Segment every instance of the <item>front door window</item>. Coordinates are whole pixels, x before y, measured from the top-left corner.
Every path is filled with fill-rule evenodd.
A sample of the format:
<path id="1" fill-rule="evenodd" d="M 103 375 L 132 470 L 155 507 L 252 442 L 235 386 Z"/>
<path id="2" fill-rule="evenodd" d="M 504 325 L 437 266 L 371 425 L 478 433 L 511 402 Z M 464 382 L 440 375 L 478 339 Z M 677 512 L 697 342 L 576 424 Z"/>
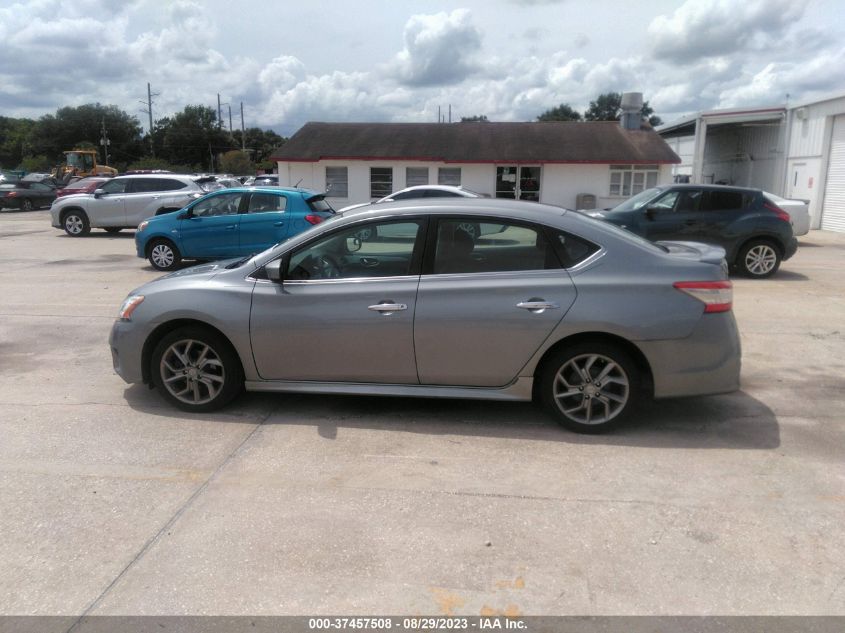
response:
<path id="1" fill-rule="evenodd" d="M 499 166 L 496 172 L 496 197 L 534 201 L 540 201 L 540 188 L 541 166 Z"/>

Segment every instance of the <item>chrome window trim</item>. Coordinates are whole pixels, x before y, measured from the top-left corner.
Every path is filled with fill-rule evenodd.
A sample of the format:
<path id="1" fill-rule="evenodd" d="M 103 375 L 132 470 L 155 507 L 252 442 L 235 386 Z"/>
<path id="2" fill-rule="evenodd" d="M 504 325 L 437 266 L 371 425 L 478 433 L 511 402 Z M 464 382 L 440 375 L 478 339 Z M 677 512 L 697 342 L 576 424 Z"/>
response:
<path id="1" fill-rule="evenodd" d="M 581 260 L 573 266 L 565 269 L 568 272 L 577 272 L 589 266 L 604 256 L 607 251 L 602 245 L 598 250 L 585 259 Z"/>

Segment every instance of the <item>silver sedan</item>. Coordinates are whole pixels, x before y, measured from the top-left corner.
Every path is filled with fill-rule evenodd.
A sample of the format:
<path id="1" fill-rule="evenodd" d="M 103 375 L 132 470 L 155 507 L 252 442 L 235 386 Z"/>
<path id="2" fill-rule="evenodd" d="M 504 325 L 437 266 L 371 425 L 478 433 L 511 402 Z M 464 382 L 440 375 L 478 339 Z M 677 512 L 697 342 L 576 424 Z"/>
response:
<path id="1" fill-rule="evenodd" d="M 555 207 L 516 201 L 467 198 L 386 203 L 345 212 L 251 258 L 202 265 L 175 272 L 136 289 L 126 298 L 109 339 L 115 370 L 127 382 L 153 384 L 173 405 L 188 411 L 210 411 L 226 405 L 243 390 L 540 401 L 562 425 L 579 432 L 598 433 L 619 424 L 644 399 L 731 392 L 739 387 L 740 347 L 722 248 L 687 242 L 653 244 L 612 225 Z"/>

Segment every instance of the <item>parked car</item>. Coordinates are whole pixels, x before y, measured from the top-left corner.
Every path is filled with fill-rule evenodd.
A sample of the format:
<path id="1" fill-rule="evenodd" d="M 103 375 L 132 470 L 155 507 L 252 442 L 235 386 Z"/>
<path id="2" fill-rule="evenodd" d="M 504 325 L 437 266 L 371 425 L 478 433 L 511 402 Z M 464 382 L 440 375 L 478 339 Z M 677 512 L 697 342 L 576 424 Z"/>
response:
<path id="1" fill-rule="evenodd" d="M 0 183 L 0 208 L 14 208 L 26 211 L 48 206 L 56 199 L 56 187 L 50 182 L 41 182 L 29 180 L 21 180 L 15 183 Z"/>
<path id="2" fill-rule="evenodd" d="M 448 199 L 379 204 L 338 215 L 257 255 L 180 270 L 133 290 L 123 303 L 109 339 L 115 369 L 127 383 L 150 383 L 175 407 L 196 412 L 220 409 L 243 390 L 484 399 L 520 401 L 537 396 L 559 422 L 575 431 L 593 433 L 614 427 L 647 395 L 659 398 L 731 392 L 739 386 L 740 348 L 723 248 L 688 242 L 657 245 L 610 224 L 552 206 L 511 200 Z M 481 236 L 474 241 L 460 226 L 479 224 Z M 379 238 L 365 242 L 358 236 L 363 229 Z"/>
<path id="3" fill-rule="evenodd" d="M 810 229 L 809 201 L 794 199 L 785 199 L 768 192 L 763 192 L 768 201 L 777 207 L 785 211 L 789 214 L 793 228 L 793 233 L 796 237 L 806 235 Z"/>
<path id="4" fill-rule="evenodd" d="M 82 194 L 88 194 L 92 193 L 101 185 L 110 179 L 103 177 L 85 177 L 71 182 L 64 187 L 56 191 L 57 197 L 62 197 L 67 195 Z"/>
<path id="5" fill-rule="evenodd" d="M 762 190 L 714 185 L 675 184 L 647 189 L 610 210 L 587 214 L 627 229 L 650 240 L 694 240 L 717 245 L 725 249 L 728 263 L 747 276 L 754 278 L 765 278 L 774 274 L 782 262 L 793 256 L 797 247 L 789 214 L 765 196 Z"/>
<path id="6" fill-rule="evenodd" d="M 335 212 L 324 199 L 324 195 L 303 189 L 283 188 L 250 188 L 240 187 L 215 191 L 193 202 L 182 210 L 146 219 L 139 224 L 135 236 L 137 256 L 148 259 L 155 269 L 165 271 L 174 269 L 185 259 L 218 259 L 242 256 L 261 251 L 332 216 Z"/>
<path id="7" fill-rule="evenodd" d="M 177 210 L 206 193 L 202 179 L 184 175 L 157 174 L 122 176 L 111 178 L 90 194 L 62 197 L 51 206 L 52 226 L 64 229 L 69 236 L 76 237 L 87 235 L 91 228 L 101 228 L 113 233 L 125 228 L 135 228 L 143 220 L 152 216 Z"/>
<path id="8" fill-rule="evenodd" d="M 272 174 L 266 174 L 264 175 L 260 175 L 255 177 L 252 181 L 248 183 L 248 186 L 275 186 L 279 185 L 279 180 L 278 175 Z"/>
<path id="9" fill-rule="evenodd" d="M 338 212 L 345 212 L 349 210 L 362 207 L 371 204 L 423 198 L 451 198 L 456 197 L 479 198 L 487 196 L 462 187 L 446 185 L 418 185 L 409 187 L 395 192 L 375 201 L 355 204 L 343 208 Z"/>

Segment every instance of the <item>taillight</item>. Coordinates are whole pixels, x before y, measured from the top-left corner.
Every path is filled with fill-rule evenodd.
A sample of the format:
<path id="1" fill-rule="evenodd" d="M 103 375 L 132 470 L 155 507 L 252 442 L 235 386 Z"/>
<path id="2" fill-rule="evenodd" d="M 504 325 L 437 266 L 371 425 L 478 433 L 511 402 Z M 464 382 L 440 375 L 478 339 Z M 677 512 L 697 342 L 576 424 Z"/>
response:
<path id="1" fill-rule="evenodd" d="M 324 219 L 320 216 L 311 214 L 307 214 L 304 218 L 307 222 L 313 225 L 320 224 L 323 220 Z"/>
<path id="2" fill-rule="evenodd" d="M 732 282 L 728 281 L 696 281 L 692 282 L 676 282 L 672 285 L 677 289 L 701 301 L 705 304 L 705 313 L 717 313 L 730 311 L 732 307 Z"/>
<path id="3" fill-rule="evenodd" d="M 774 213 L 781 219 L 788 222 L 791 222 L 791 218 L 789 214 L 785 211 L 772 202 L 766 201 L 763 205 L 765 208 Z"/>
<path id="4" fill-rule="evenodd" d="M 9 191 L 6 195 L 6 197 L 13 198 L 13 197 L 17 197 L 18 193 L 17 191 Z"/>

